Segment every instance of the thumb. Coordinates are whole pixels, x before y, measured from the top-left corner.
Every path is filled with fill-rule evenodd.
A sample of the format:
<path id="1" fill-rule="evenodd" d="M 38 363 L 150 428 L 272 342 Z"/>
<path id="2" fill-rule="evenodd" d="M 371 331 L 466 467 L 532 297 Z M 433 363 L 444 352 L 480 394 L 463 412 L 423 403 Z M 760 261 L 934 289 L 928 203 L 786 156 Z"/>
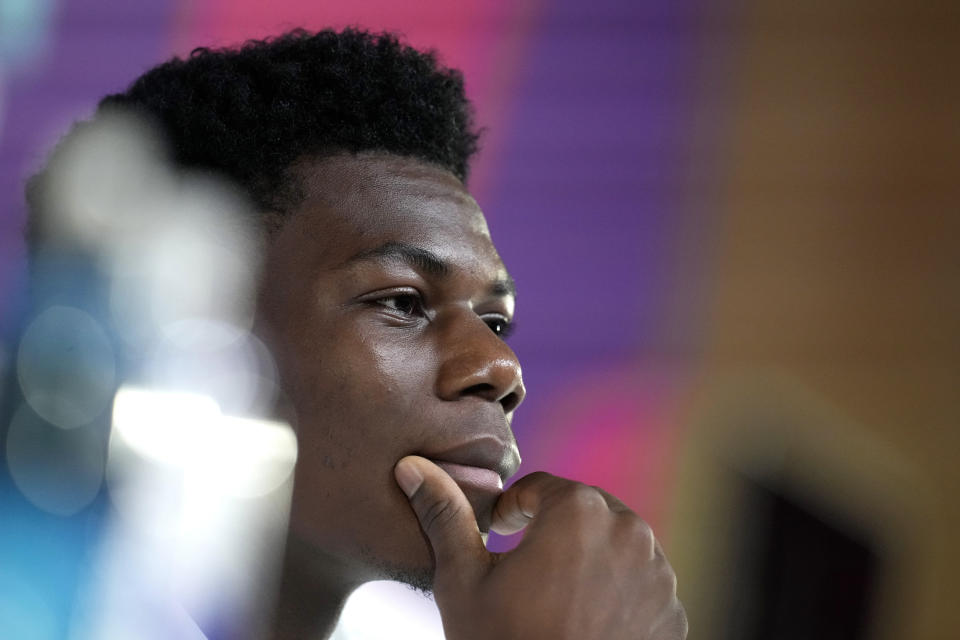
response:
<path id="1" fill-rule="evenodd" d="M 479 574 L 489 560 L 490 555 L 485 548 L 472 507 L 461 489 L 447 473 L 428 459 L 417 456 L 406 456 L 399 461 L 395 468 L 396 481 L 407 496 L 423 530 L 429 539 L 435 558 L 435 586 L 442 585 L 449 578 L 454 578 L 458 581 L 469 580 Z"/>

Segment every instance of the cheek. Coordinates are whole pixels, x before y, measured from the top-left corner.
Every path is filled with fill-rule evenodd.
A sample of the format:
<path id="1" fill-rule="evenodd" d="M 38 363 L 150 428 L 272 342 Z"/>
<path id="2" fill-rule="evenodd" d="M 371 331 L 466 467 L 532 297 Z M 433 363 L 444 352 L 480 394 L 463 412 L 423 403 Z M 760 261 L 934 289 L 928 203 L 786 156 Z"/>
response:
<path id="1" fill-rule="evenodd" d="M 436 365 L 435 351 L 429 342 L 415 337 L 390 335 L 389 331 L 374 332 L 375 340 L 368 337 L 364 340 L 364 346 L 368 351 L 367 365 L 371 376 L 376 378 L 374 384 L 377 389 L 390 397 L 393 403 L 399 405 L 405 402 L 412 406 L 421 405 L 432 396 L 435 382 Z"/>
<path id="2" fill-rule="evenodd" d="M 392 466 L 404 455 L 421 450 L 439 422 L 428 417 L 434 395 L 436 350 L 425 341 L 394 327 L 343 322 L 311 322 L 310 331 L 288 336 L 281 366 L 284 387 L 297 413 L 299 451 L 290 524 L 292 533 L 326 551 L 347 557 L 362 557 L 358 548 L 390 563 L 429 567 L 430 553 L 408 503 L 395 484 Z"/>
<path id="3" fill-rule="evenodd" d="M 354 544 L 359 544 L 377 557 L 408 562 L 415 557 L 417 565 L 429 562 L 429 555 L 420 536 L 419 527 L 393 477 L 393 465 L 404 455 L 420 450 L 432 431 L 424 417 L 424 398 L 433 386 L 423 357 L 393 345 L 341 336 L 324 356 L 322 363 L 303 364 L 303 379 L 311 382 L 300 387 L 298 440 L 300 449 L 297 467 L 291 527 L 300 536 L 341 554 L 355 555 Z M 384 527 L 398 528 L 403 532 L 384 537 Z"/>
<path id="4" fill-rule="evenodd" d="M 316 353 L 304 353 L 288 368 L 291 378 L 292 400 L 297 411 L 304 455 L 312 448 L 329 449 L 325 455 L 337 458 L 360 455 L 375 459 L 384 455 L 393 456 L 420 441 L 426 431 L 422 422 L 423 408 L 433 393 L 432 350 L 414 346 L 410 341 L 388 340 L 376 333 L 339 332 Z"/>

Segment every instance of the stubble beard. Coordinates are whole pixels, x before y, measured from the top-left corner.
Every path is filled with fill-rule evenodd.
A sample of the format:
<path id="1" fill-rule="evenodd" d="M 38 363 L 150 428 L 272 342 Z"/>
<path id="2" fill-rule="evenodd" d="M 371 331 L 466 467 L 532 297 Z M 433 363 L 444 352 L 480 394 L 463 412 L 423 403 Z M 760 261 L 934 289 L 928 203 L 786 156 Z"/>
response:
<path id="1" fill-rule="evenodd" d="M 381 577 L 379 579 L 388 580 L 402 583 L 426 596 L 432 596 L 434 577 L 434 568 L 413 567 L 389 561 L 377 555 L 368 547 L 364 546 L 359 550 L 365 564 L 372 569 L 374 574 Z"/>

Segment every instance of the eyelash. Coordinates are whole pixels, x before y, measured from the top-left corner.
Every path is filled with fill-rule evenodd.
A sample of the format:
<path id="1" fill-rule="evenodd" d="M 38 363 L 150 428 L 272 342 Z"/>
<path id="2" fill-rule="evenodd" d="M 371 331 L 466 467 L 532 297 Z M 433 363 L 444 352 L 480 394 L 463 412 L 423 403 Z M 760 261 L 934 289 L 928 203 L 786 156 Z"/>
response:
<path id="1" fill-rule="evenodd" d="M 398 312 L 404 315 L 424 315 L 423 305 L 420 296 L 413 293 L 398 293 L 391 295 L 371 300 L 371 302 Z M 408 300 L 412 301 L 414 309 L 408 312 L 398 308 L 392 307 L 386 303 L 389 301 L 398 301 L 400 300 Z"/>
<path id="2" fill-rule="evenodd" d="M 422 299 L 419 295 L 411 292 L 402 292 L 370 300 L 371 303 L 388 308 L 403 315 L 419 317 L 425 315 Z M 505 341 L 515 330 L 515 323 L 508 320 L 501 316 L 496 316 L 483 319 L 494 334 Z M 387 305 L 387 301 L 398 301 L 402 299 L 412 301 L 414 308 L 410 311 L 405 311 L 394 306 Z"/>
<path id="3" fill-rule="evenodd" d="M 502 339 L 505 340 L 513 334 L 516 328 L 515 323 L 508 321 L 504 318 L 497 317 L 485 320 L 487 324 L 495 334 Z M 499 330 L 491 325 L 491 321 L 499 323 Z"/>

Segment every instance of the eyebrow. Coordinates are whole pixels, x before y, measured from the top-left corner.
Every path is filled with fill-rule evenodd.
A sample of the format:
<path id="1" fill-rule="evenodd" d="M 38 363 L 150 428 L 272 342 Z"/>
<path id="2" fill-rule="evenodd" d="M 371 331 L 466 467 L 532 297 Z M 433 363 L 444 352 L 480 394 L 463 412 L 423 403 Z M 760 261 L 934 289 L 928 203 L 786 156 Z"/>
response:
<path id="1" fill-rule="evenodd" d="M 406 263 L 415 269 L 436 277 L 444 278 L 450 275 L 452 268 L 448 263 L 431 251 L 414 245 L 400 242 L 389 242 L 379 246 L 361 251 L 347 259 L 341 266 L 345 267 L 356 262 L 371 260 L 396 260 Z M 508 274 L 505 278 L 496 280 L 490 285 L 488 292 L 492 295 L 498 297 L 511 296 L 516 298 L 516 284 Z"/>

